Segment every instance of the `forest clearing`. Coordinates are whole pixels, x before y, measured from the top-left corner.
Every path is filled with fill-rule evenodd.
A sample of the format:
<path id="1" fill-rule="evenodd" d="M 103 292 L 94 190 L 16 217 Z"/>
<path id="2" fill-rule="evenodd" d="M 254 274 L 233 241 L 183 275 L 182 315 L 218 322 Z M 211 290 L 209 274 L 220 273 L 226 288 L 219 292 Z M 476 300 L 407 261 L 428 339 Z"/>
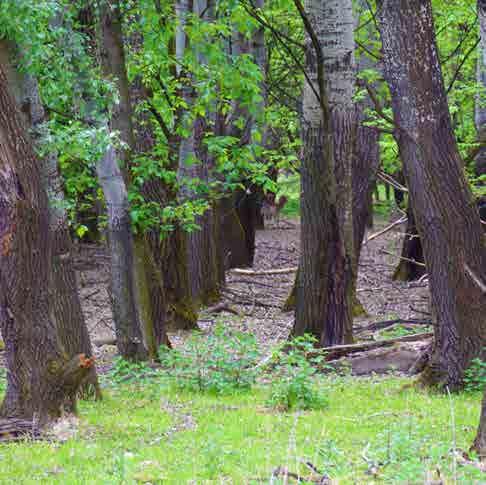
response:
<path id="1" fill-rule="evenodd" d="M 486 483 L 486 0 L 58 0 L 0 0 L 0 484 L 166 484 L 301 484 L 422 483 L 427 484 Z"/>

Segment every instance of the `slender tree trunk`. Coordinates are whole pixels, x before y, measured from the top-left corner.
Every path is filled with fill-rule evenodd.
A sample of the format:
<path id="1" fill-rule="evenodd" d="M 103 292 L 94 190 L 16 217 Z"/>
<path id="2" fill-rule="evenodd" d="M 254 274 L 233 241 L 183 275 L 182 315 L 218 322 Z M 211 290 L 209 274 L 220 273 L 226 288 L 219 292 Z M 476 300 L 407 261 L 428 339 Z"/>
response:
<path id="1" fill-rule="evenodd" d="M 436 320 L 434 347 L 429 365 L 423 375 L 423 381 L 456 389 L 461 386 L 464 372 L 474 358 L 479 357 L 485 344 L 486 330 L 486 299 L 481 287 L 486 279 L 486 250 L 483 244 L 478 212 L 463 173 L 462 166 L 452 128 L 435 39 L 431 5 L 429 0 L 380 0 L 378 4 L 385 63 L 385 75 L 391 91 L 397 138 L 419 233 L 421 237 L 429 276 L 432 310 Z"/>
<path id="2" fill-rule="evenodd" d="M 480 29 L 480 40 L 477 65 L 477 81 L 483 90 L 476 100 L 475 113 L 476 128 L 480 141 L 486 137 L 486 108 L 484 100 L 485 95 L 484 91 L 486 88 L 486 0 L 478 0 L 477 5 L 477 11 Z M 486 147 L 482 147 L 475 160 L 475 168 L 476 176 L 486 175 Z"/>
<path id="3" fill-rule="evenodd" d="M 41 161 L 40 170 L 43 189 L 48 195 L 48 207 L 52 254 L 52 269 L 48 286 L 59 290 L 50 293 L 50 305 L 63 346 L 70 358 L 78 354 L 92 355 L 92 348 L 78 293 L 76 278 L 72 258 L 72 244 L 68 228 L 67 214 L 63 206 L 64 196 L 55 153 L 48 153 Z M 37 81 L 33 76 L 18 69 L 17 64 L 20 60 L 21 53 L 16 45 L 7 41 L 0 41 L 0 63 L 11 80 L 10 85 L 24 119 L 25 126 L 29 127 L 34 143 L 40 146 L 47 135 L 45 125 L 45 112 L 40 99 Z M 83 393 L 90 394 L 94 391 L 99 398 L 101 396 L 95 367 L 93 365 L 83 389 Z"/>
<path id="4" fill-rule="evenodd" d="M 135 248 L 132 232 L 126 183 L 119 165 L 119 157 L 126 165 L 127 155 L 122 152 L 118 154 L 113 146 L 109 146 L 104 155 L 97 165 L 97 173 L 105 198 L 108 214 L 108 239 L 111 261 L 111 287 L 113 308 L 118 350 L 124 358 L 132 360 L 146 359 L 147 355 L 143 342 L 135 281 Z M 119 90 L 120 102 L 115 106 L 110 125 L 110 130 L 119 130 L 121 136 L 129 145 L 133 145 L 128 87 L 123 48 L 119 7 L 118 3 L 111 5 L 103 0 L 99 6 L 99 42 L 101 65 L 105 76 L 110 79 L 115 78 Z"/>
<path id="5" fill-rule="evenodd" d="M 294 334 L 313 333 L 323 346 L 352 342 L 352 309 L 354 260 L 351 185 L 352 159 L 355 139 L 356 115 L 352 99 L 354 90 L 355 74 L 352 2 L 332 0 L 308 0 L 305 7 L 308 20 L 315 31 L 311 35 L 307 26 L 306 68 L 313 85 L 306 83 L 304 94 L 303 130 L 304 158 L 301 171 L 301 256 L 299 265 Z"/>
<path id="6" fill-rule="evenodd" d="M 130 87 L 127 74 L 122 26 L 122 20 L 119 2 L 115 1 L 109 5 L 105 2 L 101 3 L 100 18 L 101 62 L 105 75 L 113 80 L 117 87 L 119 94 L 119 103 L 111 119 L 111 129 L 118 131 L 127 148 L 118 150 L 118 155 L 123 165 L 123 172 L 125 183 L 130 185 L 130 159 L 131 153 L 135 146 L 135 136 L 133 126 L 133 112 L 130 97 Z M 156 359 L 159 345 L 168 342 L 166 335 L 166 322 L 160 312 L 151 307 L 156 304 L 152 299 L 163 300 L 161 296 L 153 294 L 155 287 L 151 291 L 150 279 L 152 271 L 150 265 L 152 261 L 149 244 L 144 234 L 138 233 L 133 235 L 133 273 L 138 315 L 144 340 L 151 359 Z M 156 338 L 157 334 L 161 338 Z M 160 292 L 164 291 L 161 287 Z"/>
<path id="7" fill-rule="evenodd" d="M 52 254 L 47 195 L 43 189 L 39 167 L 19 111 L 9 90 L 8 83 L 3 67 L 0 66 L 0 237 L 1 244 L 0 259 L 0 324 L 7 355 L 7 391 L 0 410 L 0 415 L 9 417 L 36 418 L 41 422 L 59 416 L 61 409 L 64 405 L 75 406 L 77 390 L 89 371 L 92 362 L 83 355 L 77 355 L 70 361 L 60 339 L 50 303 L 52 299 L 49 292 L 59 292 L 61 288 L 49 287 L 46 283 L 52 282 L 50 265 Z"/>

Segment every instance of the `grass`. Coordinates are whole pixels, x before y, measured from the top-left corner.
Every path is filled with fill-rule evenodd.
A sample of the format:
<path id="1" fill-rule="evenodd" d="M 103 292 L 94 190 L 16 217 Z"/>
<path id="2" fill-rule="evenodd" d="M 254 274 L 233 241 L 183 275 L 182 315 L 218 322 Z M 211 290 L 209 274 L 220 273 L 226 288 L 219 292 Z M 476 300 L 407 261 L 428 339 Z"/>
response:
<path id="1" fill-rule="evenodd" d="M 175 391 L 165 379 L 155 377 L 138 384 L 120 384 L 106 388 L 102 402 L 81 402 L 80 407 L 81 426 L 77 438 L 62 443 L 26 442 L 0 446 L 0 484 L 133 484 L 137 483 L 184 484 L 228 483 L 235 484 L 270 483 L 271 471 L 279 466 L 286 466 L 292 471 L 308 475 L 300 460 L 308 460 L 339 483 L 423 483 L 427 472 L 438 470 L 448 483 L 478 483 L 485 478 L 473 467 L 459 467 L 453 477 L 453 430 L 450 422 L 455 422 L 456 448 L 467 450 L 474 436 L 480 411 L 480 393 L 451 396 L 455 418 L 451 421 L 451 407 L 448 397 L 403 386 L 409 381 L 402 378 L 374 378 L 328 377 L 320 381 L 328 396 L 329 406 L 321 411 L 281 413 L 266 408 L 267 390 L 262 388 L 232 396 L 219 396 Z M 377 470 L 376 478 L 368 473 L 374 465 Z"/>

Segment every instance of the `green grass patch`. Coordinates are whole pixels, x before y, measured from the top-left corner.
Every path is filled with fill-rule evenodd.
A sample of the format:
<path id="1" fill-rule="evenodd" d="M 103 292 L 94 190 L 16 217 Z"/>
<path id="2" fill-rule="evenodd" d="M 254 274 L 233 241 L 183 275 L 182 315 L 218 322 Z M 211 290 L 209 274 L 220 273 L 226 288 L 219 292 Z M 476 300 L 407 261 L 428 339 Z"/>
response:
<path id="1" fill-rule="evenodd" d="M 287 466 L 291 471 L 309 474 L 300 461 L 308 460 L 339 483 L 423 483 L 427 473 L 438 469 L 449 483 L 453 483 L 453 448 L 468 449 L 473 439 L 479 417 L 481 393 L 452 395 L 453 419 L 451 415 L 451 403 L 447 396 L 404 387 L 408 380 L 400 378 L 357 378 L 333 376 L 319 379 L 319 385 L 327 396 L 327 407 L 312 411 L 277 412 L 267 406 L 269 389 L 260 387 L 234 395 L 218 395 L 177 390 L 163 377 L 150 377 L 139 383 L 118 384 L 105 389 L 103 402 L 80 402 L 81 427 L 77 438 L 63 443 L 27 442 L 0 446 L 0 483 L 33 484 L 129 484 L 142 483 L 185 484 L 228 483 L 235 484 L 270 483 L 271 471 L 279 466 Z M 480 482 L 485 478 L 475 468 L 458 466 L 455 478 L 460 483 Z M 377 476 L 369 475 L 372 465 L 376 466 Z"/>
<path id="2" fill-rule="evenodd" d="M 283 196 L 287 197 L 287 202 L 280 213 L 285 216 L 294 218 L 299 216 L 300 212 L 300 177 L 298 173 L 286 176 L 280 176 L 278 180 L 278 188 L 277 197 Z"/>

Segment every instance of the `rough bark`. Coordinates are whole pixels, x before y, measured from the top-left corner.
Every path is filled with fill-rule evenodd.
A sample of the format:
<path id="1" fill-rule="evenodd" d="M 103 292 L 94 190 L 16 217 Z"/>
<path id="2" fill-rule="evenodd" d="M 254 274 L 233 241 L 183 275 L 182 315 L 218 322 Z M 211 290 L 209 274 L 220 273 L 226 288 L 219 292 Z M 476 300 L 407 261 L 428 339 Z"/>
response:
<path id="1" fill-rule="evenodd" d="M 63 346 L 70 358 L 78 354 L 92 355 L 92 346 L 80 302 L 72 257 L 73 249 L 68 227 L 67 215 L 63 205 L 64 197 L 61 180 L 58 169 L 57 157 L 55 153 L 49 153 L 40 160 L 41 181 L 48 197 L 48 207 L 52 252 L 52 269 L 48 286 L 59 289 L 50 294 L 50 305 Z M 39 148 L 47 134 L 45 126 L 46 116 L 40 97 L 37 81 L 33 76 L 18 68 L 21 54 L 20 49 L 14 43 L 0 40 L 0 63 L 9 78 L 13 94 L 24 118 L 24 123 L 29 129 L 33 141 Z M 101 397 L 95 366 L 92 366 L 87 380 L 82 389 L 84 395 L 94 394 Z"/>
<path id="2" fill-rule="evenodd" d="M 75 405 L 77 389 L 89 371 L 92 362 L 83 367 L 86 360 L 84 356 L 77 356 L 74 360 L 77 364 L 76 372 L 71 372 L 72 366 L 59 338 L 56 323 L 51 310 L 49 292 L 58 292 L 60 288 L 50 287 L 44 283 L 52 281 L 50 265 L 52 254 L 47 195 L 42 186 L 39 166 L 19 110 L 9 90 L 7 78 L 4 71 L 0 65 L 0 239 L 1 243 L 0 260 L 0 324 L 7 355 L 7 391 L 0 410 L 1 416 L 31 419 L 35 417 L 41 422 L 59 415 L 63 406 L 67 405 L 72 409 Z"/>
<path id="3" fill-rule="evenodd" d="M 148 357 L 144 347 L 139 313 L 137 306 L 137 293 L 135 283 L 135 253 L 126 183 L 119 165 L 119 158 L 126 163 L 127 159 L 126 154 L 121 151 L 117 152 L 113 146 L 109 146 L 97 165 L 97 173 L 105 198 L 108 215 L 108 241 L 111 263 L 111 288 L 113 311 L 117 340 L 117 346 L 120 353 L 125 359 L 138 360 Z M 119 6 L 117 2 L 111 6 L 104 0 L 99 4 L 99 43 L 101 66 L 105 77 L 116 82 L 120 97 L 120 101 L 114 109 L 109 128 L 111 130 L 119 130 L 122 139 L 133 145 L 133 130 L 132 132 L 128 87 L 124 55 Z"/>
<path id="4" fill-rule="evenodd" d="M 422 377 L 425 382 L 456 389 L 461 386 L 464 372 L 474 358 L 481 356 L 486 336 L 486 299 L 481 287 L 486 279 L 486 252 L 483 242 L 478 213 L 464 175 L 452 128 L 435 39 L 432 13 L 430 1 L 414 0 L 380 0 L 378 5 L 385 64 L 385 77 L 390 87 L 396 132 L 417 225 L 422 242 L 429 275 L 432 311 L 437 321 L 434 346 L 429 364 Z"/>
<path id="5" fill-rule="evenodd" d="M 217 205 L 208 201 L 210 205 L 204 214 L 196 219 L 199 229 L 186 234 L 187 261 L 190 284 L 190 295 L 196 305 L 213 303 L 220 298 L 220 289 L 224 282 L 220 277 L 222 273 L 217 267 L 224 262 L 218 253 L 219 243 L 218 224 L 216 220 Z M 178 175 L 181 180 L 199 179 L 204 183 L 209 183 L 212 177 L 212 171 L 213 165 L 203 141 L 204 136 L 209 127 L 206 119 L 202 117 L 197 117 L 190 126 L 190 134 L 186 139 L 182 140 L 180 145 Z M 193 13 L 206 22 L 211 22 L 214 14 L 213 5 L 205 0 L 194 0 L 193 5 Z M 192 83 L 183 89 L 183 96 L 189 106 L 193 105 L 197 94 Z M 183 184 L 179 196 L 183 199 L 195 200 L 199 198 L 205 198 L 203 194 L 195 194 Z M 194 54 L 202 65 L 207 62 L 203 55 L 198 51 L 197 46 L 192 46 Z M 184 162 L 189 158 L 198 162 L 189 164 Z"/>
<path id="6" fill-rule="evenodd" d="M 486 0 L 478 0 L 477 5 L 477 11 L 480 29 L 480 42 L 478 48 L 477 77 L 477 81 L 483 90 L 486 90 Z M 478 139 L 483 139 L 486 135 L 486 114 L 485 95 L 484 91 L 476 98 L 475 115 L 476 128 L 478 135 Z M 475 159 L 475 168 L 476 176 L 486 175 L 486 147 L 482 147 Z"/>
<path id="7" fill-rule="evenodd" d="M 352 1 L 335 1 L 307 0 L 305 7 L 307 18 L 312 27 L 307 27 L 306 52 L 306 69 L 313 85 L 306 83 L 304 91 L 303 131 L 304 158 L 301 170 L 301 254 L 299 266 L 295 318 L 293 333 L 299 335 L 308 332 L 316 335 L 321 346 L 350 343 L 352 339 L 352 310 L 354 254 L 353 239 L 351 187 L 351 169 L 356 122 L 355 111 L 352 99 L 355 79 Z"/>

